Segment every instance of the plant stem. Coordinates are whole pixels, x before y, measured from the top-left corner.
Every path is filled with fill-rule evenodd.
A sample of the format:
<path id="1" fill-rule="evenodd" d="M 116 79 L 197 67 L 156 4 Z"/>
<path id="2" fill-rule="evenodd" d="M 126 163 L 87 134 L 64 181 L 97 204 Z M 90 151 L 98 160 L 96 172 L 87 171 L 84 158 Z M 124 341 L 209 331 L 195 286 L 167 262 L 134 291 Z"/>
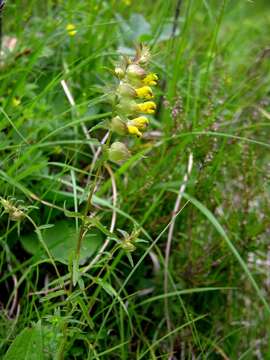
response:
<path id="1" fill-rule="evenodd" d="M 98 167 L 95 176 L 94 182 L 90 191 L 88 197 L 84 212 L 77 243 L 76 252 L 76 263 L 78 267 L 80 257 L 80 253 L 83 240 L 87 232 L 86 226 L 88 215 L 91 209 L 93 204 L 92 202 L 94 193 L 96 188 L 97 182 L 100 176 L 103 164 L 102 162 Z M 108 147 L 110 143 L 111 139 L 111 133 L 109 133 L 108 137 L 105 144 Z M 72 281 L 71 281 L 70 288 L 70 293 L 72 290 Z M 71 280 L 72 280 L 72 273 L 71 275 Z"/>
<path id="2" fill-rule="evenodd" d="M 77 242 L 76 255 L 77 260 L 79 261 L 80 256 L 80 252 L 83 239 L 85 235 L 85 226 L 87 217 L 91 209 L 92 205 L 92 200 L 95 190 L 97 183 L 97 179 L 99 178 L 101 171 L 101 164 L 98 168 L 96 173 L 94 182 L 88 196 L 87 203 L 84 211 L 82 223 L 80 229 L 78 240 Z"/>

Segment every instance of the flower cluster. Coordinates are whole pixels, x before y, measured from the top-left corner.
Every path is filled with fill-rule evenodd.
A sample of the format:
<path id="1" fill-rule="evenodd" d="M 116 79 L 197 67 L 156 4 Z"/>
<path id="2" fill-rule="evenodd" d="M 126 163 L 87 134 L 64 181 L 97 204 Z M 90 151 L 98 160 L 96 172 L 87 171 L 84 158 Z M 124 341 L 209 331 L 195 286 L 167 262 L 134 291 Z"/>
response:
<path id="1" fill-rule="evenodd" d="M 110 125 L 110 129 L 120 135 L 134 135 L 138 137 L 142 137 L 143 133 L 146 129 L 149 123 L 149 119 L 146 115 L 153 115 L 156 110 L 156 104 L 153 100 L 154 96 L 152 88 L 157 85 L 158 77 L 155 73 L 148 72 L 147 69 L 150 59 L 150 53 L 148 48 L 142 45 L 137 51 L 134 59 L 124 58 L 122 63 L 116 66 L 114 71 L 115 75 L 118 79 L 118 85 L 115 91 L 115 115 L 111 120 Z M 123 152 L 123 145 L 121 148 L 121 152 Z"/>
<path id="2" fill-rule="evenodd" d="M 150 53 L 147 47 L 143 46 L 137 50 L 137 53 L 134 59 L 125 58 L 122 64 L 115 68 L 115 74 L 119 80 L 119 84 L 116 92 L 117 100 L 116 111 L 118 115 L 112 119 L 112 130 L 122 134 L 120 135 L 127 134 L 136 135 L 140 137 L 142 136 L 142 132 L 147 126 L 149 122 L 148 118 L 144 115 L 150 114 L 154 114 L 156 109 L 156 103 L 152 100 L 154 97 L 152 87 L 157 85 L 158 76 L 153 73 L 147 73 L 146 68 L 150 59 Z"/>

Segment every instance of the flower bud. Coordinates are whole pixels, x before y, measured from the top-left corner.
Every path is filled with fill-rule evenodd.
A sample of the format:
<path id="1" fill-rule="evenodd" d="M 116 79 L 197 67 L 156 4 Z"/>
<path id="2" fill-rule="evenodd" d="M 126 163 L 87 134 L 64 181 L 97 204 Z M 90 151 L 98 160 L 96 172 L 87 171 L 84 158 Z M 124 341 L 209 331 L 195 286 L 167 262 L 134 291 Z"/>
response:
<path id="1" fill-rule="evenodd" d="M 117 117 L 112 118 L 110 125 L 110 129 L 114 132 L 120 135 L 125 135 L 127 132 L 127 128 L 126 123 L 122 120 L 120 116 L 115 116 Z"/>
<path id="2" fill-rule="evenodd" d="M 122 82 L 118 85 L 117 92 L 120 96 L 129 97 L 136 97 L 136 92 L 132 86 L 126 83 Z"/>
<path id="3" fill-rule="evenodd" d="M 108 151 L 108 154 L 109 160 L 118 164 L 122 164 L 124 162 L 130 157 L 130 153 L 126 145 L 120 142 L 114 142 L 111 146 Z"/>
<path id="4" fill-rule="evenodd" d="M 128 252 L 132 252 L 136 250 L 136 248 L 134 244 L 130 241 L 128 240 L 124 240 L 121 245 L 124 250 Z"/>
<path id="5" fill-rule="evenodd" d="M 127 75 L 129 79 L 134 79 L 142 78 L 146 76 L 146 73 L 144 69 L 140 66 L 136 64 L 132 64 L 128 66 L 127 71 Z"/>
<path id="6" fill-rule="evenodd" d="M 115 75 L 120 79 L 124 78 L 125 73 L 123 69 L 122 68 L 118 66 L 118 68 L 117 66 L 114 70 Z"/>
<path id="7" fill-rule="evenodd" d="M 137 109 L 136 106 L 137 106 L 136 102 L 132 99 L 126 97 L 122 97 L 120 100 L 120 102 L 116 105 L 116 109 L 119 114 L 124 116 L 125 117 L 132 114 L 136 113 Z"/>

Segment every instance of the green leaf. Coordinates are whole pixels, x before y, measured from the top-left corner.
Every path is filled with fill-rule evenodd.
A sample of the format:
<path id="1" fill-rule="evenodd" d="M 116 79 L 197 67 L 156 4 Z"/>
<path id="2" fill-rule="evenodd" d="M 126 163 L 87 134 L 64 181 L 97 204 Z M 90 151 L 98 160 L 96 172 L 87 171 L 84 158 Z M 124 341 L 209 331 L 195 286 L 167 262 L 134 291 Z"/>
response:
<path id="1" fill-rule="evenodd" d="M 4 355 L 4 360 L 44 360 L 43 349 L 43 343 L 41 325 L 39 321 L 33 328 L 27 328 L 23 329 L 21 333 L 17 336 L 9 348 L 5 356 Z"/>
<path id="2" fill-rule="evenodd" d="M 54 259 L 65 264 L 69 263 L 70 254 L 75 251 L 78 237 L 74 223 L 70 221 L 58 221 L 53 227 L 44 229 L 42 231 L 42 237 Z M 82 243 L 80 258 L 80 263 L 84 263 L 86 259 L 92 256 L 98 249 L 102 242 L 102 236 L 99 230 L 91 228 L 85 237 Z M 24 249 L 31 254 L 34 255 L 46 256 L 43 248 L 38 240 L 37 236 L 34 232 L 30 234 L 19 237 Z"/>
<path id="3" fill-rule="evenodd" d="M 143 40 L 143 39 L 146 35 L 150 36 L 151 34 L 151 27 L 150 25 L 142 15 L 137 13 L 133 13 L 128 21 L 124 19 L 119 15 L 116 16 L 119 21 L 120 26 L 123 38 L 128 42 L 139 42 Z"/>
<path id="4" fill-rule="evenodd" d="M 39 253 L 40 253 L 41 256 L 42 250 L 39 240 L 38 242 L 38 240 L 37 236 L 33 231 L 33 233 L 26 235 L 20 236 L 20 240 L 24 250 L 33 255 L 35 255 Z"/>
<path id="5" fill-rule="evenodd" d="M 133 41 L 137 40 L 138 41 L 143 40 L 140 38 L 144 35 L 151 35 L 151 27 L 150 25 L 142 15 L 137 13 L 133 13 L 130 18 L 129 23 L 130 28 L 132 35 L 132 39 Z"/>

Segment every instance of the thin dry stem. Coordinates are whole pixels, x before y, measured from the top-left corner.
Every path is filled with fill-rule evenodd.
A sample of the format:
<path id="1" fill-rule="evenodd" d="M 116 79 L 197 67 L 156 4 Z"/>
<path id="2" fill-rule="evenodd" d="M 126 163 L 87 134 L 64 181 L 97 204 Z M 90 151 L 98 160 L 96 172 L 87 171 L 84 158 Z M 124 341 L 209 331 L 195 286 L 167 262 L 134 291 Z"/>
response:
<path id="1" fill-rule="evenodd" d="M 176 215 L 179 211 L 183 194 L 186 188 L 187 182 L 193 166 L 193 155 L 191 152 L 189 155 L 187 170 L 186 174 L 184 175 L 183 182 L 180 187 L 178 193 L 174 207 L 172 215 L 172 219 L 169 228 L 166 246 L 165 252 L 164 271 L 164 294 L 168 294 L 168 271 L 170 255 L 174 229 L 175 225 Z M 172 326 L 169 311 L 168 299 L 165 295 L 164 302 L 164 308 L 167 327 L 169 333 L 172 329 Z M 172 355 L 168 358 L 172 359 Z M 173 349 L 171 349 L 172 354 Z"/>
<path id="2" fill-rule="evenodd" d="M 65 94 L 72 108 L 74 109 L 76 105 L 74 99 L 68 86 L 65 80 L 61 80 L 61 84 L 63 88 Z M 81 127 L 82 129 L 86 138 L 89 140 L 91 140 L 91 136 L 90 136 L 87 128 L 83 122 L 81 125 Z M 94 147 L 92 143 L 89 143 L 89 147 L 90 147 L 94 155 L 95 155 L 96 152 Z"/>

